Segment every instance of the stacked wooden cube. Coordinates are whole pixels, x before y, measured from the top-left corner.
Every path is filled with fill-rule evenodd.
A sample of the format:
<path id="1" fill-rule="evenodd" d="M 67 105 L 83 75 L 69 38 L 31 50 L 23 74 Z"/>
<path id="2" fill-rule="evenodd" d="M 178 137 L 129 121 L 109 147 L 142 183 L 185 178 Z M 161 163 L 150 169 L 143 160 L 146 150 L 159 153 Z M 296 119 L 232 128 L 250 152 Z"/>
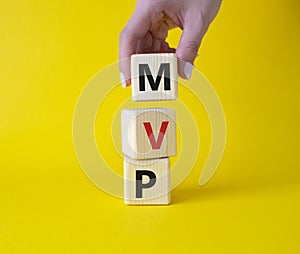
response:
<path id="1" fill-rule="evenodd" d="M 175 110 L 168 108 L 136 108 L 122 110 L 122 148 L 124 155 L 124 198 L 125 204 L 132 205 L 166 205 L 170 203 L 170 165 L 169 156 L 176 156 L 176 121 Z M 131 69 L 132 101 L 152 101 L 173 100 L 177 99 L 178 85 L 177 59 L 175 54 L 140 54 L 131 56 Z"/>

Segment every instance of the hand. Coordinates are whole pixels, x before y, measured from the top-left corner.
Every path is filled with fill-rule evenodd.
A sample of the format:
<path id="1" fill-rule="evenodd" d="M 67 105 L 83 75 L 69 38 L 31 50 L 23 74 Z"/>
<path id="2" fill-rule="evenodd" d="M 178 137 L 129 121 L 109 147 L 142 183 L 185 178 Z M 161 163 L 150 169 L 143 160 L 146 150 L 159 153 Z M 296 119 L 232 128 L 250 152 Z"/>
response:
<path id="1" fill-rule="evenodd" d="M 130 75 L 130 57 L 132 54 L 151 53 L 175 53 L 180 61 L 178 67 L 180 76 L 187 79 L 191 78 L 193 63 L 195 59 L 202 40 L 210 24 L 216 16 L 221 4 L 221 0 L 138 0 L 136 6 L 134 13 L 120 34 L 119 51 L 119 58 L 120 76 L 122 84 L 124 88 L 131 84 Z M 177 49 L 170 48 L 166 40 L 169 30 L 176 27 L 180 27 L 183 31 L 179 44 Z"/>

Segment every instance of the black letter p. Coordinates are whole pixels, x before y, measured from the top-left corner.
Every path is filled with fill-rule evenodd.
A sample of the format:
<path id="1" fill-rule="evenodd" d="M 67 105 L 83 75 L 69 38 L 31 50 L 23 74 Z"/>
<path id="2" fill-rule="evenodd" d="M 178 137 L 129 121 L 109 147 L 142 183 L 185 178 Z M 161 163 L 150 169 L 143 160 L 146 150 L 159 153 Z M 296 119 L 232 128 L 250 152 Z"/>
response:
<path id="1" fill-rule="evenodd" d="M 149 188 L 150 188 L 155 185 L 156 181 L 156 176 L 154 172 L 147 170 L 137 170 L 136 173 L 136 198 L 142 198 L 142 189 Z M 142 183 L 143 174 L 149 177 L 149 181 L 145 184 Z"/>

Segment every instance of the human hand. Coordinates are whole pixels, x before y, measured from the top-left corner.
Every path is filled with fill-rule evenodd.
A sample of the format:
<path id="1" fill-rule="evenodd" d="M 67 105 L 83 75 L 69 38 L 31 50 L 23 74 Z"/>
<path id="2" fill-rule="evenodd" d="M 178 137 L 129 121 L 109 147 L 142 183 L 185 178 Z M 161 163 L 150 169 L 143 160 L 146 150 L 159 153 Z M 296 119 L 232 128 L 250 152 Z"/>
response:
<path id="1" fill-rule="evenodd" d="M 176 53 L 179 60 L 178 71 L 180 76 L 187 79 L 191 79 L 192 69 L 194 68 L 193 63 L 195 59 L 202 40 L 210 24 L 216 16 L 221 4 L 221 0 L 137 0 L 136 9 L 128 22 L 120 34 L 119 51 L 119 58 L 120 78 L 124 88 L 131 84 L 130 75 L 130 57 L 132 54 L 151 53 Z M 176 27 L 182 28 L 183 32 L 177 49 L 170 48 L 166 40 L 169 30 Z"/>

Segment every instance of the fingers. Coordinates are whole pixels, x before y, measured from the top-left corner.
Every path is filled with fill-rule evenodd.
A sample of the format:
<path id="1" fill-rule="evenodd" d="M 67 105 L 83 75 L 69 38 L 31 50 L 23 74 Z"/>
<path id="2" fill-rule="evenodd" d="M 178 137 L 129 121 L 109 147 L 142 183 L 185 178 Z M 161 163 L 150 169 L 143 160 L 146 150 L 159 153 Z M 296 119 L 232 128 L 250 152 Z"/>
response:
<path id="1" fill-rule="evenodd" d="M 130 77 L 130 56 L 136 53 L 137 48 L 139 40 L 141 40 L 147 33 L 149 29 L 150 25 L 150 17 L 147 16 L 150 15 L 146 13 L 142 10 L 137 10 L 132 16 L 125 27 L 122 31 L 120 35 L 119 42 L 119 67 L 121 72 L 120 77 L 122 84 L 124 88 L 131 84 Z"/>
<path id="2" fill-rule="evenodd" d="M 167 38 L 168 34 L 168 31 L 169 29 L 165 21 L 164 23 L 164 20 L 161 20 L 160 22 L 153 27 L 150 28 L 150 29 L 152 36 L 158 39 L 163 39 Z"/>
<path id="3" fill-rule="evenodd" d="M 163 53 L 175 53 L 176 51 L 176 49 L 175 48 L 171 48 L 168 43 L 164 40 L 160 40 L 161 48 L 160 52 Z"/>
<path id="4" fill-rule="evenodd" d="M 173 48 L 171 48 L 165 40 L 166 39 L 161 39 L 153 38 L 150 32 L 149 32 L 138 42 L 137 47 L 136 54 L 149 53 L 174 53 L 177 51 Z"/>
<path id="5" fill-rule="evenodd" d="M 182 35 L 178 46 L 176 50 L 176 53 L 179 60 L 178 67 L 179 75 L 184 78 L 189 79 L 191 78 L 192 71 L 194 67 L 193 68 L 193 63 L 196 57 L 197 57 L 197 53 L 204 35 L 207 30 L 208 26 L 201 17 L 193 18 L 189 17 L 186 21 L 184 26 Z"/>
<path id="6" fill-rule="evenodd" d="M 160 53 L 161 49 L 161 44 L 159 40 L 159 39 L 154 38 L 152 43 L 151 52 L 154 53 Z"/>
<path id="7" fill-rule="evenodd" d="M 141 39 L 138 41 L 137 45 L 136 54 L 146 53 L 150 52 L 150 50 L 152 46 L 152 37 L 151 33 L 147 32 L 145 36 Z"/>

